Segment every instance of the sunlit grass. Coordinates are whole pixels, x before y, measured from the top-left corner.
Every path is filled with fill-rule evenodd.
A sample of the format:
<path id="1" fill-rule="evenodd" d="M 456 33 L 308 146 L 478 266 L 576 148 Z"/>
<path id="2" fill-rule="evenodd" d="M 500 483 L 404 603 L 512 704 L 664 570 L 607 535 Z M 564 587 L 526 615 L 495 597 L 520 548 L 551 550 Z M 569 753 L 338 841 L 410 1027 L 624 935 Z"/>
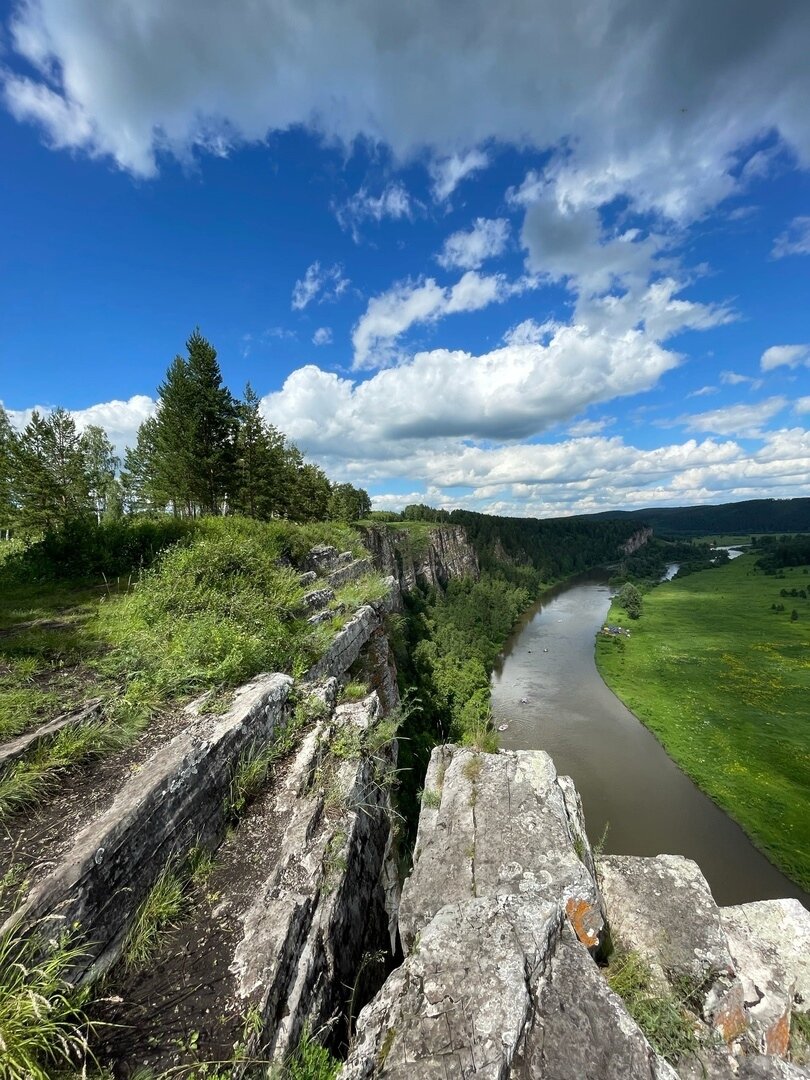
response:
<path id="1" fill-rule="evenodd" d="M 597 639 L 597 665 L 608 684 L 661 741 L 672 757 L 704 790 L 742 824 L 749 834 L 789 876 L 807 888 L 810 884 L 810 601 L 779 596 L 782 588 L 808 588 L 810 576 L 803 568 L 786 568 L 783 577 L 767 576 L 755 569 L 756 556 L 750 554 L 721 567 L 664 584 L 645 595 L 643 617 L 632 624 L 614 604 L 607 621 L 631 626 L 631 638 Z M 776 613 L 771 605 L 782 602 L 787 610 Z M 799 612 L 796 622 L 789 618 L 793 607 Z"/>

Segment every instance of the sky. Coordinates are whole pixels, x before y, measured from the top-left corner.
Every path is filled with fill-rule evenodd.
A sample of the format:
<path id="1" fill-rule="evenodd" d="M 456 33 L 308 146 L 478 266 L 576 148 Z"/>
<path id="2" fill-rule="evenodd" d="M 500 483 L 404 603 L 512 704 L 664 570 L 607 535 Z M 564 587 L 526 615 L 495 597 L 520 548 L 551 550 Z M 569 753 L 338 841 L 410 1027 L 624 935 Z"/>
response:
<path id="1" fill-rule="evenodd" d="M 413 1 L 401 6 L 378 0 L 0 0 L 0 400 L 18 427 L 38 408 L 67 407 L 81 426 L 100 422 L 122 452 L 155 406 L 165 370 L 196 325 L 217 349 L 225 381 L 237 396 L 250 380 L 267 417 L 333 478 L 367 488 L 377 509 L 399 509 L 411 501 L 529 517 L 810 494 L 810 5 L 804 0 L 595 0 Z"/>

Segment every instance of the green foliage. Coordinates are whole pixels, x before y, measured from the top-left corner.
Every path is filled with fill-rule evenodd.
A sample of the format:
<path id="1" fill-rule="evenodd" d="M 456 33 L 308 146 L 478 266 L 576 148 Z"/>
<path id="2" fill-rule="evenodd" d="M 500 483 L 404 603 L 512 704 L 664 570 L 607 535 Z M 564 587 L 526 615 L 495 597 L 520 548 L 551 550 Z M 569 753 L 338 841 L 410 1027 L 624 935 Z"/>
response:
<path id="1" fill-rule="evenodd" d="M 350 681 L 341 688 L 339 694 L 339 701 L 342 703 L 360 701 L 369 694 L 369 688 L 366 683 L 354 681 Z"/>
<path id="2" fill-rule="evenodd" d="M 333 485 L 330 495 L 328 506 L 328 515 L 330 519 L 348 522 L 356 522 L 366 517 L 371 512 L 371 502 L 367 492 L 348 483 Z"/>
<path id="3" fill-rule="evenodd" d="M 614 953 L 607 971 L 607 980 L 612 989 L 623 999 L 628 1011 L 658 1053 L 672 1064 L 676 1064 L 680 1058 L 697 1050 L 698 1046 L 695 1030 L 695 1017 L 691 1016 L 686 1006 L 690 995 L 688 991 L 681 996 L 660 989 L 654 985 L 650 969 L 638 952 Z"/>
<path id="4" fill-rule="evenodd" d="M 66 933 L 53 940 L 53 931 L 43 923 L 38 934 L 27 935 L 15 926 L 0 935 L 0 1080 L 51 1080 L 60 1071 L 92 1059 L 89 1050 L 89 1040 L 96 1026 L 85 1014 L 89 992 L 73 988 L 67 979 L 70 971 L 83 954 Z M 43 948 L 43 937 L 50 938 L 47 948 Z"/>
<path id="5" fill-rule="evenodd" d="M 808 621 L 773 616 L 771 608 L 778 591 L 772 579 L 756 569 L 756 555 L 745 555 L 723 566 L 660 585 L 645 596 L 645 613 L 620 650 L 608 639 L 597 637 L 596 660 L 605 681 L 662 743 L 669 754 L 699 786 L 733 817 L 782 870 L 806 889 L 810 884 L 810 759 L 808 755 L 807 704 L 810 682 Z M 801 567 L 785 567 L 783 586 L 800 588 L 807 580 Z M 627 622 L 625 614 L 614 604 L 608 617 L 610 622 Z"/>
<path id="6" fill-rule="evenodd" d="M 128 682 L 145 691 L 151 689 L 162 697 L 176 697 L 217 685 L 235 686 L 261 670 L 293 670 L 306 660 L 306 625 L 296 618 L 303 592 L 294 569 L 278 565 L 278 538 L 227 519 L 209 519 L 190 544 L 167 549 L 125 597 L 100 609 L 99 630 L 115 648 L 109 662 L 128 675 Z"/>
<path id="7" fill-rule="evenodd" d="M 794 1009 L 791 1017 L 790 1040 L 790 1056 L 793 1063 L 800 1066 L 810 1066 L 810 1014 L 799 1012 Z"/>
<path id="8" fill-rule="evenodd" d="M 135 729 L 124 727 L 109 720 L 63 728 L 52 740 L 40 745 L 30 756 L 22 759 L 4 771 L 0 778 L 0 822 L 41 800 L 47 794 L 57 790 L 66 771 L 125 745 L 134 737 Z"/>
<path id="9" fill-rule="evenodd" d="M 635 620 L 639 618 L 642 612 L 643 603 L 641 594 L 634 584 L 627 582 L 621 589 L 617 598 L 617 602 L 625 611 L 631 619 Z"/>
<path id="10" fill-rule="evenodd" d="M 342 1062 L 331 1054 L 318 1040 L 309 1028 L 304 1028 L 298 1046 L 280 1070 L 271 1069 L 270 1080 L 334 1080 L 340 1070 Z"/>
<path id="11" fill-rule="evenodd" d="M 163 868 L 132 922 L 123 947 L 122 957 L 125 967 L 130 970 L 139 969 L 147 963 L 185 908 L 188 874 L 180 872 L 174 862 L 170 860 Z"/>

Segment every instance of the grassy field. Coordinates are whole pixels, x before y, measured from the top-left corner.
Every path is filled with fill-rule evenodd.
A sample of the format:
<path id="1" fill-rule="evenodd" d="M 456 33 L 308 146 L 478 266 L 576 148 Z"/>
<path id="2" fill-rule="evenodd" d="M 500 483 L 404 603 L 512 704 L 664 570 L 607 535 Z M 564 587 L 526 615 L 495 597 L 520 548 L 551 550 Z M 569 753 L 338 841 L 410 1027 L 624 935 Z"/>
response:
<path id="1" fill-rule="evenodd" d="M 719 804 L 724 807 L 782 870 L 805 888 L 810 888 L 810 600 L 780 595 L 783 590 L 810 591 L 809 568 L 789 568 L 772 577 L 755 570 L 756 555 L 745 555 L 726 565 L 659 586 L 644 596 L 642 617 L 634 622 L 614 603 L 607 621 L 631 628 L 631 638 L 598 638 L 596 663 L 607 684 L 657 736 L 673 759 Z"/>

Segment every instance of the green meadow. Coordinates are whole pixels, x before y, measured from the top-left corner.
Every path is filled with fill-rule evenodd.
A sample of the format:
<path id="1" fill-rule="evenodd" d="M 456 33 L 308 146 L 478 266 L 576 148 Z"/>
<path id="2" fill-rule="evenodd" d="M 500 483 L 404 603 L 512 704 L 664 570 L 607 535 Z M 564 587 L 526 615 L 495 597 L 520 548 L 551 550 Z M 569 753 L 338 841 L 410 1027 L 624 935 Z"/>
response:
<path id="1" fill-rule="evenodd" d="M 631 637 L 597 639 L 597 666 L 608 685 L 658 738 L 671 756 L 703 790 L 736 819 L 759 847 L 786 873 L 805 888 L 810 888 L 810 600 L 789 593 L 810 592 L 810 568 L 785 568 L 772 577 L 755 568 L 757 556 L 752 553 L 719 567 L 661 585 L 644 594 L 642 616 L 632 621 L 614 601 L 607 621 L 630 628 Z"/>

